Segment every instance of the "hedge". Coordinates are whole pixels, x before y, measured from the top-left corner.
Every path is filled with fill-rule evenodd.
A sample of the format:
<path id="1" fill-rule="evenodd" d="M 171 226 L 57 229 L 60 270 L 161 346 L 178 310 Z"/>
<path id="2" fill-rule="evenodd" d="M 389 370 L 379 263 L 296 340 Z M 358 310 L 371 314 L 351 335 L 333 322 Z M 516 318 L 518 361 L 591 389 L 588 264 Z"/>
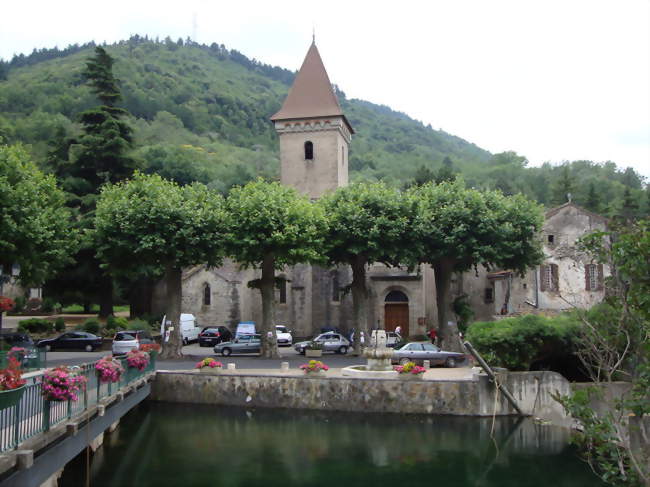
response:
<path id="1" fill-rule="evenodd" d="M 37 318 L 30 318 L 32 319 L 21 320 L 18 324 L 18 329 L 26 331 L 30 333 L 41 333 L 52 332 L 54 329 L 54 324 L 50 321 L 45 319 Z"/>

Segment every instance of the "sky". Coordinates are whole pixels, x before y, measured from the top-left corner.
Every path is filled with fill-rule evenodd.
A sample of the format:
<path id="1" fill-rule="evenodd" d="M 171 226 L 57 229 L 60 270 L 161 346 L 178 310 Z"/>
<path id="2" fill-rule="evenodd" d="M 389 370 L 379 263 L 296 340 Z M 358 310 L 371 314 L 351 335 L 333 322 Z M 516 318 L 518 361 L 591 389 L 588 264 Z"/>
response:
<path id="1" fill-rule="evenodd" d="M 463 138 L 494 153 L 511 150 L 527 157 L 531 165 L 569 160 L 615 161 L 621 167 L 631 166 L 650 179 L 650 0 L 407 0 L 389 2 L 381 0 L 276 1 L 170 0 L 113 0 L 109 2 L 66 0 L 56 2 L 39 0 L 21 1 L 4 1 L 0 21 L 0 58 L 9 59 L 15 53 L 29 53 L 35 48 L 65 46 L 73 43 L 118 41 L 134 34 L 164 37 L 192 37 L 196 42 L 224 44 L 262 62 L 298 70 L 315 32 L 316 42 L 331 79 L 351 98 L 358 98 L 389 106 L 427 124 Z"/>

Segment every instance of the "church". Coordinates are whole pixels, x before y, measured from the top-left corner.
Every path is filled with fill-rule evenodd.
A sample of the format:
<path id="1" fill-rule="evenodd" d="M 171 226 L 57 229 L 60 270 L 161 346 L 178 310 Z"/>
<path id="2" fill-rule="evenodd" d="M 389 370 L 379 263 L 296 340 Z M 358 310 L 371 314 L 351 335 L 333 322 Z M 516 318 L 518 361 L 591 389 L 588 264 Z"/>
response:
<path id="1" fill-rule="evenodd" d="M 591 262 L 588 257 L 572 251 L 578 238 L 589 231 L 606 229 L 606 220 L 571 203 L 548 211 L 542 235 L 547 262 L 530 271 L 522 278 L 507 270 L 489 272 L 485 269 L 455 275 L 452 281 L 452 298 L 465 296 L 477 320 L 490 320 L 497 316 L 546 311 L 557 312 L 575 305 L 587 307 L 600 301 L 604 295 L 602 282 L 608 270 Z M 281 182 L 314 200 L 348 183 L 348 152 L 355 131 L 342 110 L 314 41 L 311 46 L 282 106 L 271 118 L 279 138 Z M 286 325 L 296 337 L 311 337 L 324 328 L 335 328 L 346 334 L 354 328 L 351 293 L 345 292 L 352 279 L 351 270 L 346 266 L 330 269 L 303 263 L 277 272 L 283 283 L 276 291 L 275 323 Z M 368 327 L 392 330 L 399 326 L 405 336 L 423 335 L 436 324 L 435 284 L 433 270 L 424 264 L 415 272 L 373 264 L 367 271 L 367 285 L 369 292 Z M 248 282 L 260 278 L 261 272 L 255 269 L 241 270 L 236 262 L 226 260 L 218 269 L 203 265 L 184 269 L 182 312 L 195 314 L 200 325 L 225 325 L 234 330 L 240 321 L 261 322 L 262 304 L 259 290 L 248 287 Z M 159 287 L 154 294 L 153 309 L 164 310 L 164 290 Z"/>

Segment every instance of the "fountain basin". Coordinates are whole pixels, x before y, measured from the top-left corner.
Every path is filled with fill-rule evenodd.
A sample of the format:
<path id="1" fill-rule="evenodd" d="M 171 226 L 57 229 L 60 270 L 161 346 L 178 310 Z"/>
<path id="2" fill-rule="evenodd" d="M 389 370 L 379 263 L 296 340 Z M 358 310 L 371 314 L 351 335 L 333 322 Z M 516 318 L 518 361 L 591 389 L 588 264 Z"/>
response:
<path id="1" fill-rule="evenodd" d="M 349 366 L 342 369 L 342 375 L 345 377 L 368 378 L 391 379 L 398 379 L 398 373 L 393 370 L 371 370 L 365 365 L 356 365 L 354 366 Z"/>

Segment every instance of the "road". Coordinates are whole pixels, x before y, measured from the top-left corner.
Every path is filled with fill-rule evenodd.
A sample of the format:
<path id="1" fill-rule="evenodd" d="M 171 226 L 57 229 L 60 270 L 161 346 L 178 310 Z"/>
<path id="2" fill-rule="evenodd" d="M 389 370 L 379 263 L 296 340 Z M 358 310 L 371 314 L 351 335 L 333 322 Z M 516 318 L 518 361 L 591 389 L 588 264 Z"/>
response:
<path id="1" fill-rule="evenodd" d="M 183 355 L 187 358 L 176 361 L 157 361 L 157 369 L 166 370 L 172 370 L 191 369 L 200 360 L 204 357 L 213 357 L 225 364 L 235 362 L 237 369 L 280 369 L 280 363 L 284 361 L 289 362 L 291 368 L 294 368 L 308 360 L 303 356 L 299 355 L 292 347 L 280 347 L 281 359 L 267 359 L 254 355 L 245 355 L 225 357 L 216 356 L 211 347 L 200 347 L 196 344 L 191 344 L 183 348 Z M 62 365 L 76 365 L 97 360 L 103 356 L 110 354 L 110 351 L 82 352 L 73 352 L 56 351 L 47 353 L 47 367 Z M 350 365 L 365 364 L 366 360 L 362 357 L 347 355 L 330 354 L 323 354 L 322 360 L 332 367 L 345 367 Z"/>

